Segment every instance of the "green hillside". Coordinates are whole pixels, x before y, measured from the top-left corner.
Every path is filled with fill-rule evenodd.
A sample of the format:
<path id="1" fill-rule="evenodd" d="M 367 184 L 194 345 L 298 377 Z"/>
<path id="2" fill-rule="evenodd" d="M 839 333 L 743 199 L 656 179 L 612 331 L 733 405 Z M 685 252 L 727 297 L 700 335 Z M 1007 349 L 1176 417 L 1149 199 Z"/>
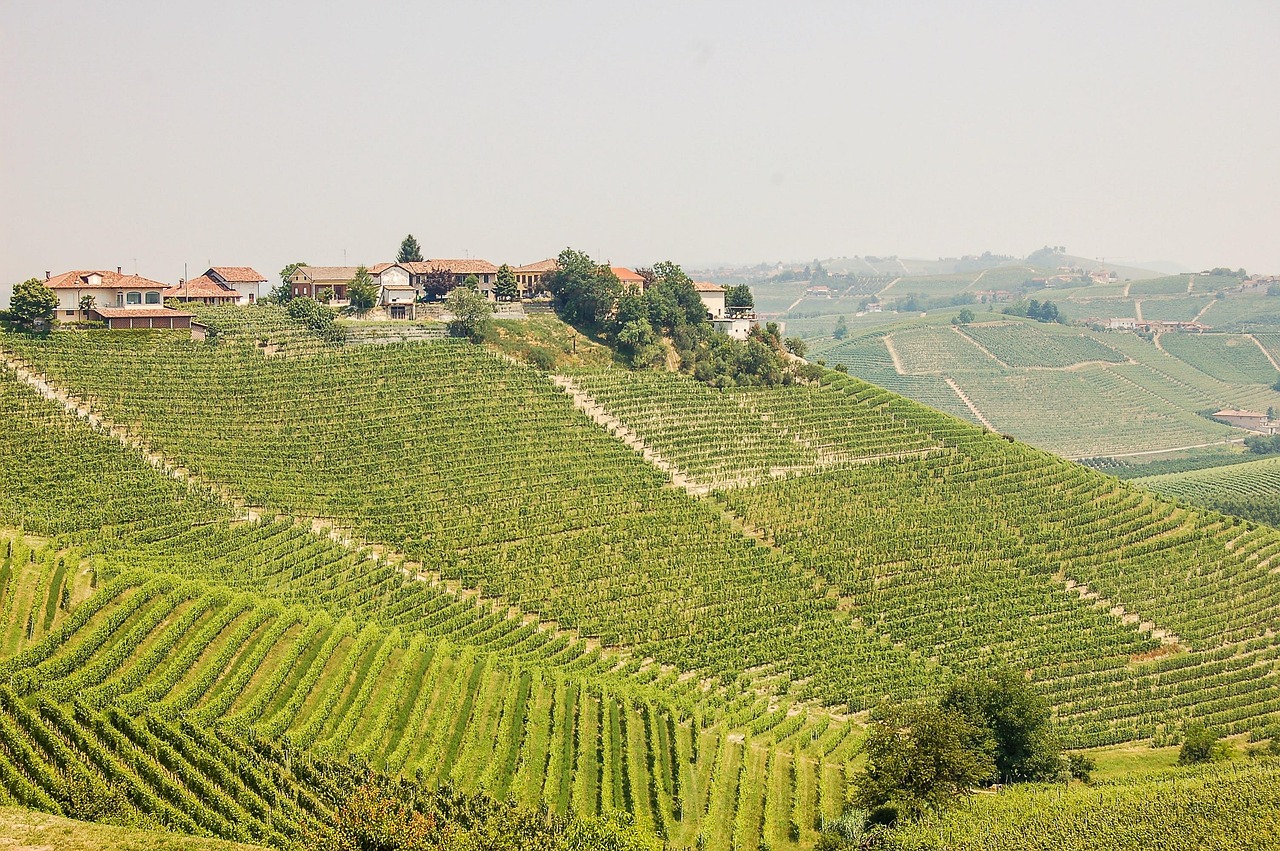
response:
<path id="1" fill-rule="evenodd" d="M 1280 527 L 1280 458 L 1271 457 L 1215 468 L 1137 478 L 1134 482 L 1150 488 L 1166 496 Z"/>
<path id="2" fill-rule="evenodd" d="M 173 335 L 63 331 L 47 338 L 4 337 L 10 356 L 107 420 L 99 427 L 41 398 L 5 371 L 0 399 L 0 498 L 5 658 L 0 668 L 0 784 L 15 801 L 56 813 L 73 805 L 60 774 L 70 764 L 88 787 L 124 795 L 138 813 L 183 830 L 278 843 L 327 811 L 298 765 L 335 759 L 575 815 L 629 813 L 638 828 L 682 847 L 787 847 L 812 845 L 821 824 L 840 815 L 855 764 L 861 714 L 879 702 L 931 695 L 954 674 L 1005 663 L 1029 672 L 1050 700 L 1070 746 L 1171 739 L 1192 716 L 1233 734 L 1258 730 L 1280 713 L 1276 667 L 1280 580 L 1269 569 L 1280 533 L 1162 499 L 861 381 L 829 372 L 822 385 L 719 391 L 675 375 L 607 369 L 551 377 L 457 342 L 296 348 L 285 357 L 229 340 L 214 346 Z M 1012 323 L 1019 331 L 935 328 L 908 338 L 921 354 L 944 343 L 986 369 L 1070 374 L 1078 364 L 1133 367 L 1110 341 Z M 226 767 L 246 759 L 266 773 L 285 748 L 295 768 L 251 783 Z M 280 819 L 264 804 L 283 787 L 297 806 Z"/>

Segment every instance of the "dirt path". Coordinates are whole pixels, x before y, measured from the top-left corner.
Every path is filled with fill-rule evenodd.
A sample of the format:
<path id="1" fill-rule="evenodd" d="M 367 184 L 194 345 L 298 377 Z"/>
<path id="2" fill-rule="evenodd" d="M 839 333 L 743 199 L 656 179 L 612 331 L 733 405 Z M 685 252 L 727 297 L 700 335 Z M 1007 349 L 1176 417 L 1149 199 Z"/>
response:
<path id="1" fill-rule="evenodd" d="M 1216 304 L 1216 299 L 1210 299 L 1210 301 L 1193 317 L 1192 322 L 1200 322 L 1205 313 Z"/>
<path id="2" fill-rule="evenodd" d="M 1009 365 L 1001 360 L 993 353 L 976 339 L 966 334 L 957 326 L 952 325 L 951 329 L 962 338 L 976 347 L 985 355 L 1006 369 L 1013 369 Z"/>
<path id="3" fill-rule="evenodd" d="M 1208 448 L 1243 443 L 1243 438 L 1229 439 L 1197 444 L 1149 450 L 1136 451 L 1120 453 L 1108 453 L 1107 457 L 1120 458 L 1153 455 L 1203 448 Z M 1066 456 L 1069 460 L 1079 460 L 1086 458 L 1095 457 L 1097 453 L 1093 453 L 1088 455 Z"/>
<path id="4" fill-rule="evenodd" d="M 1162 333 L 1156 333 L 1152 339 L 1153 344 L 1156 349 L 1167 355 L 1170 355 L 1164 348 L 1161 342 Z"/>
<path id="5" fill-rule="evenodd" d="M 806 296 L 803 294 L 787 307 L 783 314 L 788 313 L 796 307 L 803 301 Z"/>
<path id="6" fill-rule="evenodd" d="M 979 272 L 975 279 L 966 286 L 962 292 L 965 292 L 977 285 L 990 269 L 984 269 Z"/>
<path id="7" fill-rule="evenodd" d="M 888 284 L 876 293 L 877 298 L 881 296 L 902 280 L 902 276 L 900 276 L 895 278 Z"/>
<path id="8" fill-rule="evenodd" d="M 696 482 L 679 468 L 652 449 L 633 431 L 619 419 L 610 413 L 589 394 L 577 385 L 570 377 L 555 374 L 552 378 L 553 383 L 571 398 L 575 406 L 584 412 L 594 421 L 605 428 L 617 437 L 626 445 L 640 454 L 648 462 L 669 476 L 673 484 L 696 496 L 706 496 L 711 490 L 709 485 Z"/>
<path id="9" fill-rule="evenodd" d="M 1195 275 L 1189 275 L 1188 280 L 1186 291 L 1187 294 L 1193 294 Z"/>
<path id="10" fill-rule="evenodd" d="M 944 376 L 944 379 L 950 388 L 955 392 L 958 397 L 983 425 L 989 430 L 993 432 L 999 432 L 996 428 L 977 407 L 951 376 Z"/>
<path id="11" fill-rule="evenodd" d="M 1144 321 L 1142 313 L 1142 303 L 1141 299 L 1134 299 L 1134 309 L 1136 321 L 1140 322 Z"/>
<path id="12" fill-rule="evenodd" d="M 890 356 L 896 372 L 900 375 L 907 375 L 900 357 L 892 341 L 892 335 L 886 335 L 883 339 L 884 344 Z"/>
<path id="13" fill-rule="evenodd" d="M 1248 336 L 1255 344 L 1268 360 L 1274 368 L 1280 371 L 1280 364 L 1252 333 L 1246 336 Z"/>
<path id="14" fill-rule="evenodd" d="M 1126 282 L 1123 289 L 1121 294 L 1122 298 L 1129 298 L 1130 292 L 1131 282 Z"/>
<path id="15" fill-rule="evenodd" d="M 1175 651 L 1188 650 L 1187 646 L 1177 634 L 1160 627 L 1151 621 L 1144 620 L 1138 615 L 1127 611 L 1124 607 L 1102 596 L 1087 585 L 1066 576 L 1064 571 L 1060 570 L 1054 576 L 1055 580 L 1061 584 L 1069 591 L 1076 591 L 1082 600 L 1093 602 L 1097 607 L 1106 609 L 1125 626 L 1133 626 L 1140 632 L 1145 633 Z"/>

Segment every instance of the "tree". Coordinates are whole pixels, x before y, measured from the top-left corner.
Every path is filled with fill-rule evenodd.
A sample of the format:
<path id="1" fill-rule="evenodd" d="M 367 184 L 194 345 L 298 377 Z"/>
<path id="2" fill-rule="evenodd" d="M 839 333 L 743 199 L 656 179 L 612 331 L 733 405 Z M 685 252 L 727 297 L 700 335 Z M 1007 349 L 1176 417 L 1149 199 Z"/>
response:
<path id="1" fill-rule="evenodd" d="M 478 291 L 480 282 L 478 276 L 474 274 L 467 274 L 463 280 L 461 286 L 472 291 Z"/>
<path id="2" fill-rule="evenodd" d="M 286 305 L 293 297 L 291 277 L 298 269 L 307 265 L 306 261 L 287 264 L 280 272 L 281 283 L 269 293 L 269 300 L 280 305 Z"/>
<path id="3" fill-rule="evenodd" d="M 974 743 L 983 741 L 980 732 L 958 712 L 933 705 L 910 707 L 886 704 L 874 712 L 862 748 L 867 758 L 866 768 L 854 781 L 853 803 L 873 813 L 881 808 L 890 807 L 906 818 L 913 818 L 928 810 L 938 810 L 964 795 L 974 786 L 994 773 L 995 767 L 989 747 L 974 747 Z"/>
<path id="4" fill-rule="evenodd" d="M 510 301 L 518 297 L 519 293 L 519 287 L 514 272 L 508 264 L 504 263 L 499 267 L 494 288 L 495 297 L 499 300 Z"/>
<path id="5" fill-rule="evenodd" d="M 1230 750 L 1226 742 L 1222 741 L 1219 734 L 1199 722 L 1191 722 L 1185 727 L 1183 744 L 1179 754 L 1178 765 L 1187 765 L 1223 761 L 1230 757 Z"/>
<path id="6" fill-rule="evenodd" d="M 79 300 L 78 306 L 79 310 L 82 315 L 87 315 L 88 311 L 94 309 L 96 302 L 96 297 L 92 294 L 84 294 Z"/>
<path id="7" fill-rule="evenodd" d="M 968 325 L 974 321 L 975 316 L 972 310 L 968 308 L 964 308 L 959 311 L 956 317 L 953 318 L 952 323 L 954 325 Z"/>
<path id="8" fill-rule="evenodd" d="M 347 286 L 347 297 L 350 308 L 355 311 L 362 312 L 369 310 L 378 302 L 379 288 L 366 267 L 359 265 L 354 276 Z"/>
<path id="9" fill-rule="evenodd" d="M 655 263 L 652 269 L 652 285 L 646 294 L 650 304 L 650 320 L 655 328 L 671 330 L 680 325 L 707 325 L 707 309 L 688 276 L 684 273 L 680 266 L 670 261 Z"/>
<path id="10" fill-rule="evenodd" d="M 57 295 L 37 278 L 32 278 L 15 285 L 10 300 L 10 313 L 20 324 L 30 327 L 41 321 L 52 322 L 58 301 Z"/>
<path id="11" fill-rule="evenodd" d="M 558 257 L 558 269 L 548 277 L 548 286 L 555 299 L 557 309 L 561 316 L 570 323 L 594 327 L 602 324 L 612 311 L 622 291 L 620 282 L 607 265 L 596 264 L 586 253 L 567 248 Z"/>
<path id="12" fill-rule="evenodd" d="M 417 262 L 422 262 L 423 258 L 421 252 L 419 244 L 413 235 L 410 234 L 405 237 L 400 246 L 396 263 Z"/>
<path id="13" fill-rule="evenodd" d="M 754 307 L 754 303 L 753 294 L 749 286 L 745 284 L 727 287 L 725 294 L 725 304 L 726 308 L 750 309 Z"/>
<path id="14" fill-rule="evenodd" d="M 940 700 L 940 708 L 958 713 L 980 734 L 974 748 L 990 750 L 994 757 L 995 773 L 992 778 L 1007 782 L 1055 779 L 1062 767 L 1061 750 L 1052 725 L 1048 702 L 1019 672 L 1002 667 L 989 674 L 968 676 L 952 682 Z"/>
<path id="15" fill-rule="evenodd" d="M 785 346 L 788 352 L 797 357 L 803 358 L 808 350 L 804 340 L 799 337 L 790 337 L 785 339 Z"/>
<path id="16" fill-rule="evenodd" d="M 419 276 L 419 282 L 424 296 L 434 298 L 444 298 L 454 287 L 455 278 L 452 272 L 444 267 L 433 265 L 427 272 Z"/>
<path id="17" fill-rule="evenodd" d="M 491 323 L 492 308 L 484 296 L 472 289 L 460 287 L 452 291 L 445 302 L 445 308 L 455 317 L 447 323 L 452 336 L 468 338 L 475 342 L 481 341 L 488 333 Z"/>
<path id="18" fill-rule="evenodd" d="M 842 315 L 838 319 L 833 331 L 833 337 L 837 340 L 843 340 L 847 338 L 849 331 L 846 318 Z"/>

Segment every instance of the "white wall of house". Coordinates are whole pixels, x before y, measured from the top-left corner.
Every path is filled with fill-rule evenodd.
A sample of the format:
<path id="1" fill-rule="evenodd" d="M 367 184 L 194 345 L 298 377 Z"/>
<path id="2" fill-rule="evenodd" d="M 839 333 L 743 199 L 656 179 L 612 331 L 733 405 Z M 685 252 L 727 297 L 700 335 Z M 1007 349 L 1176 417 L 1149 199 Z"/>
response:
<path id="1" fill-rule="evenodd" d="M 706 308 L 711 317 L 717 319 L 723 317 L 725 312 L 725 292 L 704 292 L 698 293 Z"/>
<path id="2" fill-rule="evenodd" d="M 754 321 L 746 318 L 721 318 L 712 321 L 713 328 L 717 331 L 727 334 L 732 339 L 744 341 L 748 339 Z"/>
<path id="3" fill-rule="evenodd" d="M 137 289 L 102 287 L 84 288 L 59 288 L 55 290 L 58 298 L 57 312 L 58 318 L 65 320 L 69 318 L 67 311 L 77 312 L 80 308 L 80 300 L 83 296 L 90 295 L 94 297 L 94 307 L 111 308 L 152 308 L 164 306 L 160 288 Z"/>
<path id="4" fill-rule="evenodd" d="M 264 295 L 262 291 L 263 282 L 234 282 L 227 284 L 236 291 L 237 295 L 236 305 L 246 305 L 254 303 L 261 300 Z"/>

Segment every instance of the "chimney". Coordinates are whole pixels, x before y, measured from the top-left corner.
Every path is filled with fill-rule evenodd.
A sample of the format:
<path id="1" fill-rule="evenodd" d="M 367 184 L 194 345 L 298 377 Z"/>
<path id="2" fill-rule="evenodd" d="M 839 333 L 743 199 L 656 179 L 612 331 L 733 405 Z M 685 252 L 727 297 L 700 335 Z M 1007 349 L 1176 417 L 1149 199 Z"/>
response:
<path id="1" fill-rule="evenodd" d="M 46 281 L 50 280 L 51 276 L 51 271 L 47 270 L 46 269 L 45 275 L 46 275 L 45 279 Z"/>
<path id="2" fill-rule="evenodd" d="M 121 274 L 121 271 L 122 267 L 118 265 L 117 268 L 117 274 Z"/>

